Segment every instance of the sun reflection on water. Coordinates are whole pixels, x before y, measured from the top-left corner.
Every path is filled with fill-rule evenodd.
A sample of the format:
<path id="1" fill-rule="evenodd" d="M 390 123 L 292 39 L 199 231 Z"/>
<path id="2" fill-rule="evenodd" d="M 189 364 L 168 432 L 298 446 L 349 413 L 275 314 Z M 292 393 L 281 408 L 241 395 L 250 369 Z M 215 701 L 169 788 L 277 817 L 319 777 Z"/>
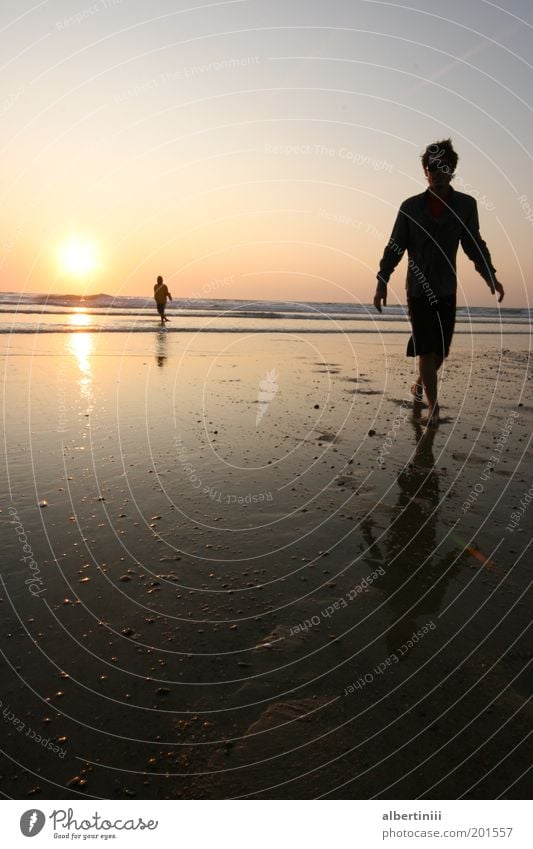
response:
<path id="1" fill-rule="evenodd" d="M 82 396 L 89 402 L 92 400 L 92 373 L 90 357 L 93 351 L 93 334 L 81 331 L 78 331 L 70 334 L 68 342 L 68 350 L 72 354 L 81 373 L 79 381 L 79 385 Z M 71 314 L 70 319 L 70 324 L 74 327 L 86 327 L 91 325 L 91 316 L 82 311 Z"/>
<path id="2" fill-rule="evenodd" d="M 75 311 L 69 315 L 69 322 L 71 326 L 81 328 L 90 326 L 91 322 L 91 316 L 86 312 L 86 308 L 80 307 L 75 309 Z"/>

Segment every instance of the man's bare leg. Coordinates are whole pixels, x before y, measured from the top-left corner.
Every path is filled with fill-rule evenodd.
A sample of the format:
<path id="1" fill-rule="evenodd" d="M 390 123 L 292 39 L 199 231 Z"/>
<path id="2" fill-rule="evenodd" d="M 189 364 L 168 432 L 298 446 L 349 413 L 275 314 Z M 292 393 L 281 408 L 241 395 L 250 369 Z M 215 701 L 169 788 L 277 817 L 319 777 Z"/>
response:
<path id="1" fill-rule="evenodd" d="M 438 423 L 439 415 L 437 380 L 437 369 L 442 363 L 442 358 L 434 353 L 420 355 L 419 362 L 420 378 L 425 390 L 429 408 L 428 419 L 428 423 L 434 424 Z"/>
<path id="2" fill-rule="evenodd" d="M 413 395 L 415 402 L 422 403 L 423 401 L 423 392 L 424 386 L 421 374 L 420 357 L 419 358 L 419 370 L 415 382 L 411 387 L 411 394 Z M 444 358 L 440 355 L 434 353 L 436 371 L 438 371 L 442 365 Z"/>
<path id="3" fill-rule="evenodd" d="M 419 374 L 415 382 L 411 386 L 410 391 L 413 397 L 414 404 L 416 405 L 423 406 L 423 387 L 422 380 Z"/>
<path id="4" fill-rule="evenodd" d="M 442 365 L 443 361 L 443 356 L 435 354 L 435 360 L 436 370 L 438 371 Z M 420 372 L 420 366 L 419 371 L 413 387 L 420 386 L 423 390 L 423 383 L 422 378 Z"/>

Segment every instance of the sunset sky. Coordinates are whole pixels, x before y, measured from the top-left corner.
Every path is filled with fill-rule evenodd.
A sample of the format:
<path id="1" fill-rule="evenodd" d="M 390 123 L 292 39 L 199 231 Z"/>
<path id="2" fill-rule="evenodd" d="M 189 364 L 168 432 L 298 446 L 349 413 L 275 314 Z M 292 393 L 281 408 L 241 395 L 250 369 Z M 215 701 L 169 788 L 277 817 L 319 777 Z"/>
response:
<path id="1" fill-rule="evenodd" d="M 0 262 L 2 291 L 97 293 L 150 296 L 156 274 L 162 274 L 175 297 L 196 297 L 371 302 L 375 287 L 375 273 L 400 201 L 426 187 L 419 157 L 426 144 L 451 135 L 460 158 L 454 187 L 477 196 L 482 230 L 507 295 L 504 306 L 527 306 L 533 259 L 532 73 L 533 9 L 529 0 L 461 1 L 414 0 L 404 3 L 367 0 L 240 0 L 206 3 L 195 0 L 47 0 L 3 0 L 0 10 L 2 155 Z M 496 305 L 486 286 L 460 250 L 460 303 Z M 405 259 L 391 280 L 391 302 L 404 301 Z M 72 239 L 83 246 L 79 269 L 72 260 Z"/>

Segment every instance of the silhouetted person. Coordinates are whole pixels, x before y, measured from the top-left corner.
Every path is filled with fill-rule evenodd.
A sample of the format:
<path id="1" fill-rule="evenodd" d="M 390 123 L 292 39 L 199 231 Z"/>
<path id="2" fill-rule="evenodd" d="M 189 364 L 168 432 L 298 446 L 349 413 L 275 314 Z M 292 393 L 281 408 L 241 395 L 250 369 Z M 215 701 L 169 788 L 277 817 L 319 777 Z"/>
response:
<path id="1" fill-rule="evenodd" d="M 154 286 L 154 297 L 156 302 L 157 310 L 161 318 L 161 325 L 164 326 L 165 322 L 169 321 L 165 314 L 165 307 L 168 300 L 172 301 L 172 297 L 167 287 L 163 282 L 162 276 L 158 276 L 156 284 Z"/>
<path id="2" fill-rule="evenodd" d="M 389 241 L 380 264 L 377 288 L 373 303 L 380 314 L 387 298 L 387 285 L 391 274 L 407 249 L 409 259 L 406 284 L 409 315 L 412 327 L 412 336 L 408 345 L 407 356 L 419 356 L 419 374 L 411 389 L 415 402 L 422 403 L 424 388 L 429 409 L 428 425 L 438 424 L 439 410 L 437 391 L 437 372 L 448 355 L 455 325 L 457 280 L 456 273 L 456 256 L 459 243 L 489 287 L 491 294 L 498 293 L 498 303 L 503 300 L 504 290 L 496 275 L 488 248 L 480 235 L 477 205 L 474 197 L 454 190 L 450 184 L 459 158 L 453 147 L 451 140 L 447 139 L 428 146 L 422 155 L 422 164 L 429 188 L 423 193 L 409 198 L 402 203 Z"/>

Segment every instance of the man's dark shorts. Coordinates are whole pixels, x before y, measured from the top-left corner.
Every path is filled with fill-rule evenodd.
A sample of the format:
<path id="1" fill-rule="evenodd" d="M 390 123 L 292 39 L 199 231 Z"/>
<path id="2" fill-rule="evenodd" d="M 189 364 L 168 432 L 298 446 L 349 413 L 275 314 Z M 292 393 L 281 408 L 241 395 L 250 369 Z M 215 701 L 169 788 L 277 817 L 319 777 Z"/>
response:
<path id="1" fill-rule="evenodd" d="M 158 312 L 161 317 L 163 317 L 165 312 L 165 304 L 156 303 L 157 309 Z"/>
<path id="2" fill-rule="evenodd" d="M 408 298 L 408 309 L 412 327 L 412 334 L 407 347 L 407 355 L 412 357 L 427 354 L 434 353 L 444 358 L 448 356 L 454 331 L 456 310 L 456 299 L 455 295 L 440 298 L 436 301 L 431 302 L 427 296 Z"/>

